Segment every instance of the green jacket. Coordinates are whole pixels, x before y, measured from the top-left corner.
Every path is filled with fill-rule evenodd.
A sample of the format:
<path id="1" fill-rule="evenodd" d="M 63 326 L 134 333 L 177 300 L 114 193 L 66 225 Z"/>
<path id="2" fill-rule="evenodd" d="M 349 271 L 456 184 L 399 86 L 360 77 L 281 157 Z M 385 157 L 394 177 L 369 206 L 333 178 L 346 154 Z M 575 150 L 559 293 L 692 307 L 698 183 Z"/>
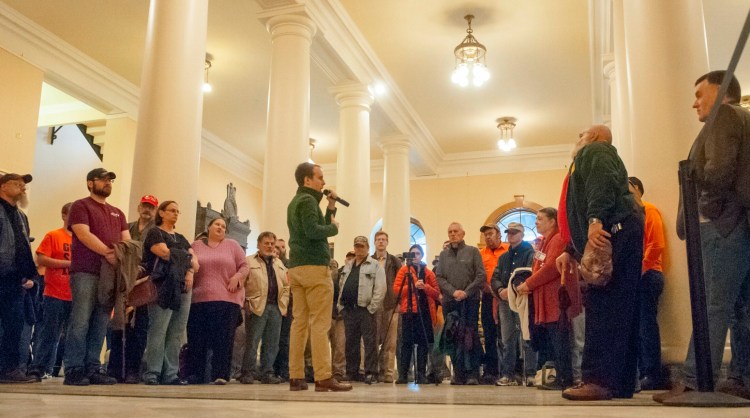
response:
<path id="1" fill-rule="evenodd" d="M 634 199 L 628 188 L 628 173 L 614 146 L 600 142 L 594 142 L 582 148 L 576 156 L 570 169 L 567 198 L 566 196 L 567 213 L 572 243 L 578 256 L 582 255 L 588 238 L 588 220 L 592 218 L 600 218 L 606 231 L 613 225 L 620 222 L 637 210 Z"/>
<path id="2" fill-rule="evenodd" d="M 331 223 L 331 217 L 335 214 L 335 210 L 327 209 L 324 217 L 319 205 L 324 194 L 304 186 L 299 186 L 296 194 L 290 203 L 287 210 L 287 222 L 290 235 L 289 244 L 290 249 L 289 262 L 290 268 L 306 265 L 317 265 L 328 266 L 330 261 L 330 253 L 327 237 L 335 236 L 338 232 L 337 226 Z"/>

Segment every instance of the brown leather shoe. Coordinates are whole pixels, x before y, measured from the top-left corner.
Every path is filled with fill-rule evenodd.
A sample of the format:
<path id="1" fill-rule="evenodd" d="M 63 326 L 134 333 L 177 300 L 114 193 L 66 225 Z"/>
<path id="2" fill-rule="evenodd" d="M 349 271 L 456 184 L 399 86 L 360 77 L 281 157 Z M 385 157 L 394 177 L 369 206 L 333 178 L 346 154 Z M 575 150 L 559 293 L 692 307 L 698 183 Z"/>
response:
<path id="1" fill-rule="evenodd" d="M 670 391 L 658 393 L 653 395 L 652 399 L 657 402 L 662 403 L 666 400 L 673 398 L 693 389 L 686 387 L 683 383 L 679 382 L 680 383 L 675 383 Z"/>
<path id="2" fill-rule="evenodd" d="M 352 390 L 352 386 L 349 384 L 340 383 L 340 382 L 333 378 L 323 380 L 315 382 L 315 392 L 339 392 L 348 391 Z"/>
<path id="3" fill-rule="evenodd" d="M 611 400 L 613 395 L 609 389 L 592 383 L 581 383 L 573 387 L 563 390 L 562 397 L 569 400 L 584 401 L 607 400 Z"/>
<path id="4" fill-rule="evenodd" d="M 290 385 L 290 391 L 299 391 L 306 390 L 308 389 L 308 385 L 305 379 L 290 379 L 289 383 Z"/>

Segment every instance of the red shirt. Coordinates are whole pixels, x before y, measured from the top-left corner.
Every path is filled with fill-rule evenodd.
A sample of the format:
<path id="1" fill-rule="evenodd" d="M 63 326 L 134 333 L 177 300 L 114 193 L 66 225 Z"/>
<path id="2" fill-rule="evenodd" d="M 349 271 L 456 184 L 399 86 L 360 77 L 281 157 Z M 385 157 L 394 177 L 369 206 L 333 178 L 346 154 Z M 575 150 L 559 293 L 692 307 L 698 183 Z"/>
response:
<path id="1" fill-rule="evenodd" d="M 71 249 L 72 237 L 62 228 L 47 233 L 36 251 L 37 254 L 41 254 L 53 259 L 62 260 L 71 260 Z M 45 270 L 45 284 L 44 295 L 66 301 L 71 301 L 72 297 L 71 293 L 68 268 L 57 268 L 47 267 Z"/>
<path id="2" fill-rule="evenodd" d="M 121 232 L 128 229 L 124 213 L 119 209 L 106 203 L 102 204 L 89 197 L 74 201 L 69 213 L 69 223 L 71 231 L 73 225 L 81 224 L 88 225 L 91 233 L 97 237 L 108 247 L 113 248 L 114 244 L 121 242 Z M 102 256 L 85 246 L 74 233 L 72 240 L 72 254 L 70 273 L 82 272 L 99 275 L 102 260 Z"/>

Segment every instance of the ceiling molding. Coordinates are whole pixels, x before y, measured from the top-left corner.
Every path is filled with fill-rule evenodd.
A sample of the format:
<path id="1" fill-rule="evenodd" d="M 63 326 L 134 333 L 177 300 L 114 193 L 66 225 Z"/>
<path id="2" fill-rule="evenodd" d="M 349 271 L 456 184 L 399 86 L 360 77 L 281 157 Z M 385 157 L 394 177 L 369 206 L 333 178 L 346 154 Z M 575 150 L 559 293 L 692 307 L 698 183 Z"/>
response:
<path id="1" fill-rule="evenodd" d="M 217 136 L 205 129 L 202 130 L 201 153 L 201 157 L 211 162 L 233 174 L 243 180 L 260 189 L 263 187 L 263 165 L 251 158 L 235 147 L 227 143 Z"/>
<path id="2" fill-rule="evenodd" d="M 126 112 L 135 118 L 137 114 L 139 89 L 127 80 L 26 17 L 4 3 L 0 2 L 0 46 L 42 70 L 45 74 L 45 81 L 57 88 L 86 103 L 105 114 Z"/>
<path id="3" fill-rule="evenodd" d="M 571 160 L 570 153 L 572 145 L 561 145 L 519 148 L 508 154 L 500 151 L 484 152 L 471 152 L 447 154 L 445 159 L 441 163 L 439 169 L 433 174 L 425 175 L 415 171 L 412 165 L 410 180 L 417 180 L 510 173 L 531 172 L 566 169 Z M 384 160 L 371 160 L 371 183 L 382 183 L 384 179 Z M 322 165 L 327 182 L 335 184 L 337 176 L 335 163 Z"/>
<path id="4" fill-rule="evenodd" d="M 128 116 L 137 121 L 140 91 L 138 87 L 0 1 L 0 46 L 40 69 L 45 73 L 45 81 L 82 102 L 107 115 Z M 201 156 L 257 187 L 262 188 L 262 164 L 256 161 L 212 133 L 204 129 L 202 133 Z M 41 112 L 61 112 L 66 105 L 58 105 L 53 107 L 45 107 Z"/>
<path id="5" fill-rule="evenodd" d="M 376 103 L 390 119 L 399 132 L 408 136 L 412 143 L 413 152 L 410 153 L 410 161 L 416 171 L 428 174 L 433 174 L 443 158 L 444 153 L 426 126 L 387 71 L 364 37 L 338 0 L 322 0 L 305 4 L 310 15 L 318 26 L 318 35 L 315 40 L 318 44 L 311 52 L 316 55 L 322 54 L 321 50 L 326 50 L 326 55 L 340 57 L 341 61 L 346 64 L 356 80 L 368 85 L 376 81 L 381 81 L 387 85 L 389 93 L 376 99 Z M 324 38 L 326 42 L 319 42 L 319 37 Z"/>

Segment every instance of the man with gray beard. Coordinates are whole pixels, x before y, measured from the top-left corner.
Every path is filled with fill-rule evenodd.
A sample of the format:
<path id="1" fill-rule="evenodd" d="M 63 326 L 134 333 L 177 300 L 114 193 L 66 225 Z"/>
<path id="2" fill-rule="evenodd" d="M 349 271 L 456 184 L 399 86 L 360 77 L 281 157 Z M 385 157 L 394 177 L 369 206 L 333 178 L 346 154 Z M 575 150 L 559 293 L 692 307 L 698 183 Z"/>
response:
<path id="1" fill-rule="evenodd" d="M 0 177 L 0 322 L 3 332 L 0 344 L 0 383 L 29 383 L 36 380 L 28 377 L 19 367 L 20 354 L 19 347 L 24 325 L 24 289 L 33 286 L 32 279 L 37 273 L 30 246 L 28 220 L 26 216 L 18 207 L 26 207 L 26 185 L 32 181 L 32 176 L 9 173 Z"/>

